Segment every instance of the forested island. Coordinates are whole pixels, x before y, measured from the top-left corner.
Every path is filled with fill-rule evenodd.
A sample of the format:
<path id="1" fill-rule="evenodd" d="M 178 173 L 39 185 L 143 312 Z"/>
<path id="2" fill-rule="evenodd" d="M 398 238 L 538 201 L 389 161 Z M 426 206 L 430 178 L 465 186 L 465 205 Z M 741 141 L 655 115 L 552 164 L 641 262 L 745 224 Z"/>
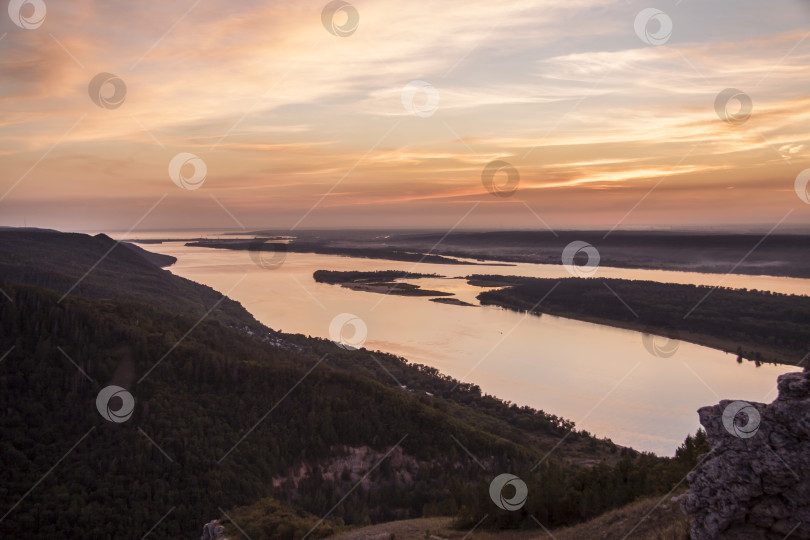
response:
<path id="1" fill-rule="evenodd" d="M 722 350 L 750 360 L 798 365 L 810 351 L 810 297 L 767 292 L 618 279 L 577 278 L 553 279 L 495 275 L 472 275 L 467 278 L 470 284 L 485 287 L 503 287 L 479 293 L 478 298 L 483 305 L 495 305 L 519 311 L 530 311 L 537 315 L 548 314 L 636 330 L 691 342 Z"/>
<path id="2" fill-rule="evenodd" d="M 499 275 L 472 274 L 466 278 L 469 285 L 499 289 L 483 291 L 477 297 L 482 305 L 495 305 L 518 311 L 531 311 L 536 315 L 547 314 L 613 326 L 700 344 L 736 355 L 738 359 L 786 364 L 799 364 L 810 351 L 810 297 L 760 291 L 618 279 L 576 278 L 554 279 Z M 441 276 L 393 270 L 377 271 L 337 271 L 317 270 L 312 277 L 317 282 L 336 284 L 359 291 L 416 296 L 433 296 L 432 301 L 455 305 L 472 305 L 452 297 L 448 292 L 423 290 L 417 285 L 396 280 Z"/>
<path id="3" fill-rule="evenodd" d="M 342 285 L 340 286 L 354 290 L 404 296 L 416 296 L 439 297 L 454 296 L 447 292 L 423 289 L 418 285 L 400 282 L 395 280 L 408 278 L 415 279 L 427 277 L 442 277 L 437 274 L 423 274 L 392 270 L 364 272 L 360 271 L 338 271 L 318 270 L 313 273 L 313 278 L 316 282 Z"/>

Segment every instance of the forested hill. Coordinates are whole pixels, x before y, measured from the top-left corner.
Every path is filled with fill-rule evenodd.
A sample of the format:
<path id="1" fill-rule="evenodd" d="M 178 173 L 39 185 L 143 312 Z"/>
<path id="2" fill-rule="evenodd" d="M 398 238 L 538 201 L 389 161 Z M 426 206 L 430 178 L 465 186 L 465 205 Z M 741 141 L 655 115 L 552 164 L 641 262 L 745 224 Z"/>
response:
<path id="1" fill-rule="evenodd" d="M 0 229 L 0 279 L 47 288 L 59 293 L 94 298 L 110 298 L 131 299 L 167 309 L 178 314 L 200 317 L 212 308 L 209 317 L 233 325 L 243 325 L 258 329 L 258 323 L 241 305 L 209 287 L 186 280 L 158 267 L 174 262 L 174 258 L 149 252 L 137 246 L 120 243 L 103 234 L 91 235 L 32 229 Z"/>
<path id="2" fill-rule="evenodd" d="M 425 515 L 451 515 L 468 528 L 488 514 L 488 526 L 535 526 L 529 515 L 550 527 L 577 522 L 645 495 L 666 493 L 694 464 L 697 445 L 691 440 L 674 460 L 639 454 L 572 430 L 572 424 L 550 414 L 505 403 L 428 369 L 385 354 L 344 350 L 327 341 L 272 332 L 254 321 L 236 302 L 222 301 L 209 317 L 201 318 L 221 297 L 215 291 L 164 272 L 133 251 L 115 247 L 71 295 L 62 298 L 72 279 L 83 274 L 114 245 L 108 238 L 50 233 L 31 242 L 3 237 L 0 289 L 0 431 L 0 533 L 9 538 L 144 538 L 196 538 L 207 520 L 222 518 L 229 534 L 239 534 L 226 513 L 252 538 L 301 538 L 311 529 L 317 538 L 343 527 Z M 522 477 L 531 493 L 520 513 L 495 508 L 488 494 L 489 481 L 505 471 Z M 120 397 L 106 409 L 96 402 L 101 390 L 111 384 L 125 388 L 135 399 L 131 417 L 118 424 L 101 417 L 119 409 Z"/>

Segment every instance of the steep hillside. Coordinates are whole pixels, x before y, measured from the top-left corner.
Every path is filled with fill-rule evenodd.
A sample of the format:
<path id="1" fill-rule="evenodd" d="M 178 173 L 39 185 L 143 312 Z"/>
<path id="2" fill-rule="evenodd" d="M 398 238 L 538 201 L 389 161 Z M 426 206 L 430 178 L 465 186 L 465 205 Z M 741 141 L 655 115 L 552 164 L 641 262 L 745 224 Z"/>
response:
<path id="1" fill-rule="evenodd" d="M 427 399 L 333 367 L 329 357 L 319 358 L 297 352 L 291 343 L 276 348 L 242 335 L 212 320 L 203 322 L 194 333 L 180 341 L 195 320 L 128 301 L 71 298 L 58 304 L 58 294 L 3 282 L 2 286 L 14 301 L 0 304 L 1 348 L 8 353 L 0 366 L 3 485 L 0 505 L 11 512 L 2 523 L 4 532 L 27 537 L 129 537 L 138 529 L 143 534 L 166 510 L 175 509 L 163 522 L 158 537 L 186 537 L 219 509 L 246 504 L 277 493 L 316 514 L 326 513 L 353 479 L 324 479 L 321 469 L 353 448 L 367 447 L 382 455 L 396 446 L 407 455 L 407 471 L 381 467 L 365 491 L 347 499 L 334 515 L 350 523 L 418 516 L 426 502 L 439 500 L 450 482 L 460 485 L 459 498 L 483 476 L 449 437 L 450 433 L 497 469 L 532 461 L 532 450 L 468 425 L 427 403 Z M 136 404 L 131 418 L 121 424 L 104 421 L 96 407 L 96 398 L 102 388 L 112 384 L 128 389 Z M 65 461 L 18 505 L 14 503 L 65 454 Z"/>

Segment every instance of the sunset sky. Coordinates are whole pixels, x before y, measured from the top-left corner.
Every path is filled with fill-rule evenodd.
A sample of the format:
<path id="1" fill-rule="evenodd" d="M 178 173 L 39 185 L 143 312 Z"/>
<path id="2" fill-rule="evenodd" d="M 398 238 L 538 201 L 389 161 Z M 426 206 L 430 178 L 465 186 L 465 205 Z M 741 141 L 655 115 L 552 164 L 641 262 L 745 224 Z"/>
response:
<path id="1" fill-rule="evenodd" d="M 655 4 L 618 0 L 405 2 L 356 0 L 333 15 L 337 36 L 324 25 L 325 1 L 268 2 L 197 0 L 158 2 L 16 0 L 0 14 L 0 225 L 52 227 L 67 230 L 110 230 L 178 228 L 444 227 L 477 228 L 614 227 L 758 224 L 768 228 L 783 219 L 786 226 L 810 224 L 810 208 L 793 189 L 797 174 L 810 166 L 810 6 L 802 0 L 665 0 Z M 519 185 L 512 197 L 494 196 L 482 184 L 482 170 L 493 160 L 507 161 L 520 173 Z M 169 164 L 179 152 L 197 155 L 208 171 L 197 190 L 182 189 L 170 178 Z M 715 109 L 716 96 L 728 87 L 749 95 L 753 107 L 747 122 L 722 121 Z M 646 27 L 649 44 L 636 32 L 638 14 L 655 7 L 673 22 L 671 36 L 653 19 Z M 115 74 L 127 88 L 117 97 L 111 85 L 102 86 L 98 106 L 87 87 L 98 73 Z M 350 28 L 352 7 L 360 20 L 356 28 Z M 727 110 L 733 115 L 740 104 L 734 99 Z M 22 19 L 11 20 L 18 3 Z M 408 89 L 417 88 L 411 107 Z"/>

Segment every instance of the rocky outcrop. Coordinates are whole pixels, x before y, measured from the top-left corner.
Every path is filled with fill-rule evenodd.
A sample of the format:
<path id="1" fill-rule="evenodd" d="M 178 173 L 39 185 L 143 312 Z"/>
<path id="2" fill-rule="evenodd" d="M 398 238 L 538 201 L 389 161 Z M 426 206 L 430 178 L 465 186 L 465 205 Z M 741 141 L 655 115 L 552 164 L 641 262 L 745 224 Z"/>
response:
<path id="1" fill-rule="evenodd" d="M 202 535 L 201 540 L 215 540 L 224 539 L 224 527 L 220 525 L 218 520 L 214 520 L 203 525 L 203 531 Z"/>
<path id="2" fill-rule="evenodd" d="M 681 500 L 682 509 L 692 520 L 692 540 L 750 540 L 775 539 L 810 540 L 810 372 L 806 371 L 786 374 L 778 378 L 778 398 L 770 405 L 725 400 L 716 405 L 702 408 L 698 411 L 701 424 L 705 427 L 712 450 L 703 456 L 698 466 L 688 477 L 690 492 Z"/>
<path id="3" fill-rule="evenodd" d="M 413 482 L 412 471 L 417 470 L 420 465 L 430 465 L 424 462 L 420 462 L 408 455 L 399 446 L 385 451 L 377 451 L 368 446 L 354 447 L 343 446 L 331 448 L 333 457 L 327 460 L 323 460 L 316 464 L 308 463 L 302 464 L 294 473 L 284 477 L 277 477 L 273 479 L 273 485 L 277 488 L 283 485 L 285 481 L 290 480 L 296 487 L 301 479 L 313 474 L 316 465 L 325 480 L 336 481 L 347 475 L 345 480 L 352 483 L 360 481 L 362 489 L 369 489 L 373 481 L 364 473 L 374 468 L 381 459 L 385 458 L 396 476 L 397 481 L 404 486 Z"/>

